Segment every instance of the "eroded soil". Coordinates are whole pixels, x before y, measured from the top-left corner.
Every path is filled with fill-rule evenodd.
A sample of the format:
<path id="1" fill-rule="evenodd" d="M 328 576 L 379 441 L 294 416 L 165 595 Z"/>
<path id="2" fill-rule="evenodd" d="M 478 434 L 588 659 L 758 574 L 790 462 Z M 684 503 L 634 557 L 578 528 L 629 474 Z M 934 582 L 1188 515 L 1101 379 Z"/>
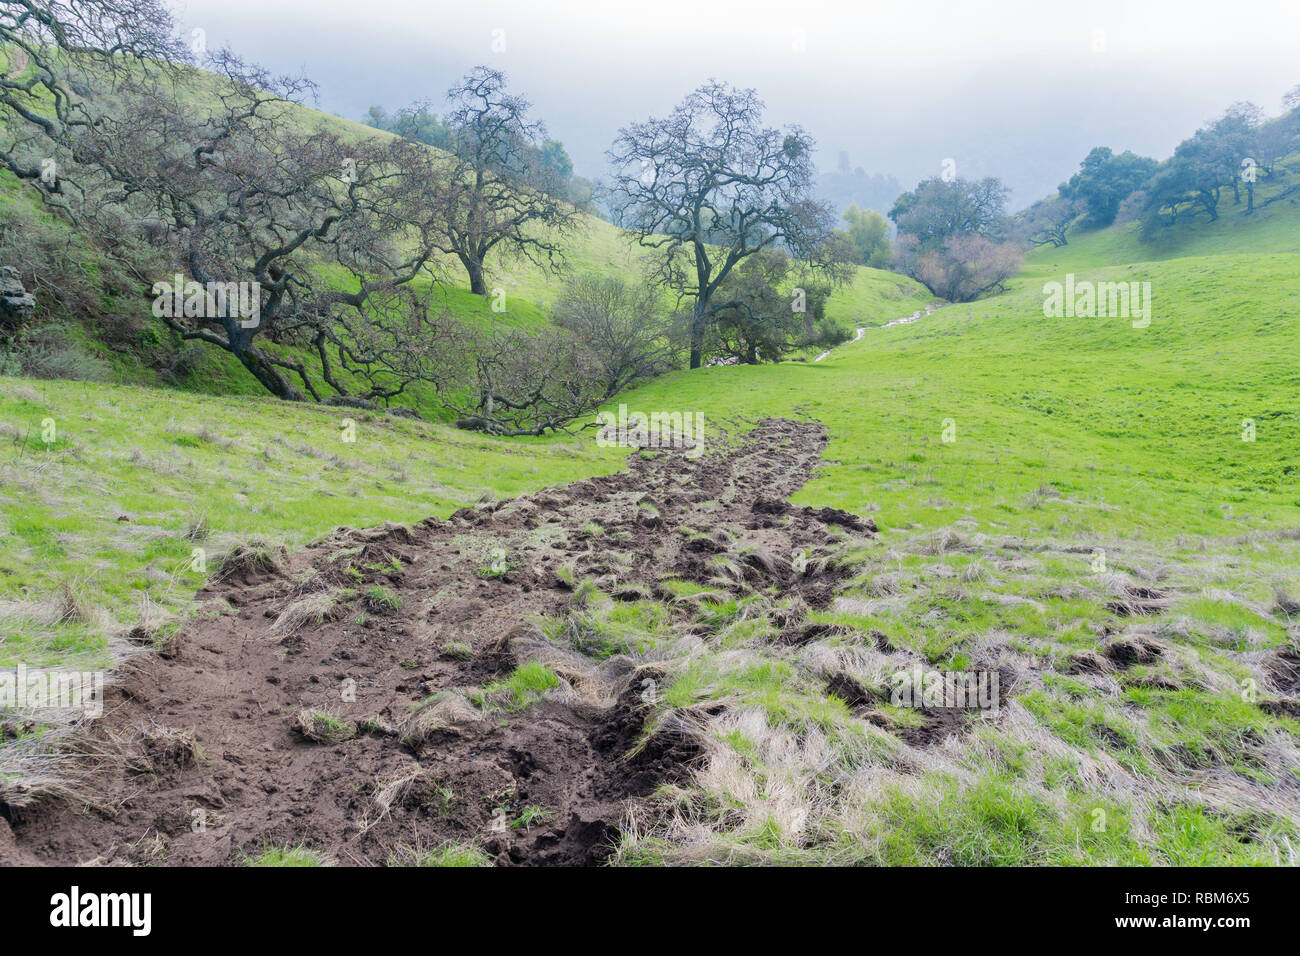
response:
<path id="1" fill-rule="evenodd" d="M 627 805 L 667 780 L 686 780 L 700 751 L 688 728 L 666 721 L 648 734 L 643 688 L 659 675 L 653 662 L 621 654 L 590 657 L 546 639 L 535 622 L 566 613 L 585 578 L 622 601 L 662 596 L 665 579 L 717 583 L 720 556 L 744 586 L 800 595 L 809 607 L 828 604 L 836 585 L 834 562 L 824 562 L 830 524 L 856 535 L 875 532 L 870 522 L 837 510 L 796 508 L 784 501 L 810 478 L 826 440 L 818 423 L 768 419 L 739 439 L 695 460 L 677 451 L 633 452 L 628 471 L 404 526 L 338 531 L 297 555 L 238 566 L 199 594 L 203 611 L 161 655 L 142 654 L 93 727 L 97 741 L 121 756 L 111 771 L 98 774 L 96 806 L 39 805 L 0 817 L 0 857 L 8 862 L 236 864 L 265 846 L 306 844 L 344 863 L 383 863 L 403 848 L 428 849 L 448 842 L 475 843 L 503 864 L 596 864 L 608 854 Z M 561 677 L 561 686 L 523 710 L 478 707 L 473 692 L 529 660 L 540 661 Z M 356 735 L 334 743 L 308 740 L 293 725 L 303 708 L 330 712 Z M 814 567 L 794 570 L 784 556 L 806 554 Z M 800 641 L 802 624 L 783 621 L 789 641 Z M 527 806 L 545 811 L 536 820 L 520 820 Z M 326 610 L 297 623 L 303 606 Z"/>

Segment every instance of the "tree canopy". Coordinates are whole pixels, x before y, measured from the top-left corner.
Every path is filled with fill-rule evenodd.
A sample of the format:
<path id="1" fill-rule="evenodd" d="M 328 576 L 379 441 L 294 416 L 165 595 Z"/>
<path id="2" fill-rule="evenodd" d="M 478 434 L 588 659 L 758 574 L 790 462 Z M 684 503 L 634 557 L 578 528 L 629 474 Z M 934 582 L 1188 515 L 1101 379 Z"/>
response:
<path id="1" fill-rule="evenodd" d="M 693 303 L 689 335 L 691 368 L 702 365 L 707 334 L 721 311 L 744 303 L 717 296 L 721 287 L 741 261 L 766 249 L 782 248 L 799 257 L 817 261 L 827 255 L 833 217 L 827 207 L 813 199 L 813 139 L 797 125 L 779 129 L 762 125 L 763 104 L 754 91 L 711 80 L 686 97 L 668 116 L 632 124 L 620 131 L 608 155 L 615 170 L 609 201 L 617 223 L 630 230 L 641 245 L 656 251 L 656 280 Z"/>

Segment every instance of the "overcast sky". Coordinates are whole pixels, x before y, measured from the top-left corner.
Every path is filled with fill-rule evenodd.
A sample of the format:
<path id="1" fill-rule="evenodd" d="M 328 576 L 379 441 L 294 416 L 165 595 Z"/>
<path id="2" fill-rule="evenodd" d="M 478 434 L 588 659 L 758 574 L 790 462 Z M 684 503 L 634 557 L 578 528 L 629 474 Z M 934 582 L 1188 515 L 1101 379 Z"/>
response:
<path id="1" fill-rule="evenodd" d="M 373 103 L 392 109 L 424 97 L 438 102 L 456 78 L 480 62 L 504 70 L 572 156 L 579 173 L 605 175 L 604 153 L 620 125 L 666 112 L 696 85 L 711 77 L 759 89 L 772 124 L 800 123 L 818 140 L 820 167 L 835 168 L 841 150 L 866 171 L 893 174 L 909 187 L 953 158 L 962 176 L 999 175 L 1011 186 L 1017 207 L 1052 191 L 1096 144 L 1165 158 L 1176 143 L 1235 100 L 1249 99 L 1276 115 L 1283 92 L 1300 83 L 1300 0 L 1141 0 L 1062 3 L 1051 0 L 863 0 L 859 2 L 688 0 L 467 0 L 463 3 L 382 0 L 174 0 L 185 31 L 203 28 L 209 48 L 223 45 L 279 71 L 304 71 L 320 85 L 319 108 L 356 119 Z"/>

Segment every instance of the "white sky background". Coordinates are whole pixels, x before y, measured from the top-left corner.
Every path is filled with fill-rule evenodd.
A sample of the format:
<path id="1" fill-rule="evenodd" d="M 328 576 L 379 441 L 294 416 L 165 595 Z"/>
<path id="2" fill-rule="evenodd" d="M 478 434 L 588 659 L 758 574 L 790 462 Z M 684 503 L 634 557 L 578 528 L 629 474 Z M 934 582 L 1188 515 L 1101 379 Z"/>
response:
<path id="1" fill-rule="evenodd" d="M 960 176 L 1000 175 L 1013 189 L 1017 206 L 1046 194 L 1071 173 L 1091 147 L 1103 144 L 1165 158 L 1176 143 L 1235 100 L 1250 99 L 1275 115 L 1282 93 L 1300 82 L 1300 0 L 1141 0 L 1062 3 L 1055 0 L 943 0 L 882 2 L 683 0 L 464 0 L 173 0 L 182 26 L 204 28 L 209 47 L 225 46 L 279 71 L 305 70 L 320 86 L 320 107 L 356 119 L 374 102 L 391 109 L 428 97 L 437 109 L 448 86 L 479 62 L 503 69 L 570 152 L 580 174 L 604 175 L 604 153 L 620 125 L 665 112 L 709 76 L 760 90 L 772 124 L 800 123 L 819 141 L 821 167 L 834 168 L 841 149 L 868 172 L 893 173 L 908 187 L 953 156 Z M 505 51 L 492 50 L 495 30 L 504 30 Z"/>

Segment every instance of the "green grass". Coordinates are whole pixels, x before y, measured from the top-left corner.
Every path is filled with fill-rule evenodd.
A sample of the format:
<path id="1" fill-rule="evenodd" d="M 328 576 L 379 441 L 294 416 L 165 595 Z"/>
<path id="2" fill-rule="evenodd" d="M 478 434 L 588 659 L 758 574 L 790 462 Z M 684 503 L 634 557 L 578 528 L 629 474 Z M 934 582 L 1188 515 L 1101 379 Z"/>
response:
<path id="1" fill-rule="evenodd" d="M 329 859 L 325 853 L 300 845 L 291 847 L 269 845 L 263 847 L 256 856 L 245 858 L 245 865 L 252 867 L 318 867 L 328 865 Z"/>
<path id="2" fill-rule="evenodd" d="M 1038 250 L 1003 296 L 944 309 L 911 325 L 872 330 L 822 361 L 675 372 L 614 400 L 634 410 L 699 411 L 733 433 L 763 416 L 814 417 L 829 431 L 825 462 L 793 501 L 873 516 L 880 537 L 835 549 L 850 568 L 837 603 L 808 617 L 843 629 L 802 648 L 775 644 L 768 614 L 783 595 L 728 596 L 682 580 L 659 582 L 678 602 L 614 601 L 571 574 L 572 612 L 545 625 L 548 636 L 594 658 L 638 654 L 662 666 L 654 714 L 708 712 L 715 757 L 696 783 L 661 795 L 672 812 L 649 820 L 616 853 L 618 863 L 711 862 L 1197 865 L 1294 862 L 1300 819 L 1289 797 L 1297 779 L 1297 722 L 1256 706 L 1263 656 L 1300 636 L 1275 595 L 1295 592 L 1300 555 L 1300 401 L 1300 232 L 1295 205 L 1284 201 L 1247 218 L 1227 200 L 1219 223 L 1192 222 L 1143 246 L 1131 225 L 1074 236 L 1067 248 Z M 192 595 L 230 550 L 296 548 L 339 527 L 410 521 L 623 467 L 624 455 L 583 438 L 501 441 L 389 416 L 133 387 L 0 379 L 0 665 L 107 664 L 107 637 L 143 618 L 194 613 Z M 867 687 L 883 687 L 890 665 L 862 635 L 879 630 L 905 659 L 955 671 L 1002 661 L 1022 676 L 999 721 L 978 725 L 956 748 L 914 752 L 825 692 L 827 669 L 847 669 Z M 1148 329 L 1124 319 L 1045 318 L 1044 282 L 1083 279 L 1151 282 L 1154 313 Z M 832 302 L 833 318 L 868 326 L 914 311 L 930 297 L 899 277 L 863 270 Z M 554 671 L 529 662 L 476 694 L 479 705 L 517 713 L 561 686 Z M 571 244 L 574 269 L 629 275 L 635 254 L 611 226 L 595 223 Z M 518 262 L 496 267 L 519 322 L 540 322 L 558 284 Z M 1160 659 L 1098 675 L 1070 672 L 1075 658 L 1137 634 L 1159 643 Z M 1110 608 L 1129 582 L 1168 593 L 1151 617 L 1123 618 Z M 885 703 L 878 709 L 896 729 L 920 724 L 915 713 Z M 482 862 L 480 851 L 448 846 L 419 859 L 465 859 Z M 381 588 L 365 597 L 372 614 L 393 610 L 397 596 Z M 584 528 L 592 548 L 611 547 L 604 528 Z M 341 418 L 357 421 L 357 442 L 339 440 Z M 692 637 L 684 641 L 673 615 L 688 614 Z"/>
<path id="3" fill-rule="evenodd" d="M 1086 275 L 1152 281 L 1155 313 L 1150 329 L 1133 329 L 1127 319 L 1044 319 L 1041 283 L 1023 278 L 1000 298 L 946 308 L 912 325 L 870 331 L 859 343 L 843 346 L 822 363 L 787 363 L 759 368 L 721 367 L 669 375 L 618 399 L 630 408 L 698 410 L 713 419 L 802 412 L 824 422 L 831 434 L 827 468 L 794 499 L 864 512 L 879 507 L 878 521 L 889 527 L 941 527 L 965 517 L 1007 534 L 1035 527 L 1074 534 L 1242 531 L 1293 522 L 1300 516 L 1300 470 L 1291 453 L 1300 439 L 1300 379 L 1291 356 L 1300 310 L 1300 254 L 1240 254 L 1091 270 Z M 1061 498 L 1033 508 L 1025 499 L 1047 487 Z M 1242 442 L 1243 419 L 1256 422 L 1255 441 Z M 943 442 L 944 424 L 955 424 L 955 442 Z"/>
<path id="4" fill-rule="evenodd" d="M 855 572 L 835 607 L 809 618 L 851 629 L 819 643 L 815 658 L 776 651 L 761 634 L 697 654 L 676 671 L 661 695 L 666 709 L 719 700 L 738 716 L 715 730 L 755 789 L 734 788 L 725 774 L 706 781 L 685 800 L 685 820 L 715 834 L 704 858 L 719 861 L 1003 864 L 1176 864 L 1289 862 L 1300 823 L 1292 806 L 1261 811 L 1268 787 L 1294 786 L 1297 724 L 1254 705 L 1262 653 L 1300 639 L 1295 623 L 1275 606 L 1275 591 L 1292 591 L 1300 554 L 1300 379 L 1293 352 L 1300 335 L 1300 232 L 1290 205 L 1278 204 L 1249 220 L 1226 207 L 1220 224 L 1190 226 L 1153 248 L 1138 245 L 1130 227 L 1077 237 L 1063 250 L 1040 250 L 1003 296 L 944 309 L 914 324 L 872 331 L 822 362 L 673 374 L 618 398 L 630 408 L 697 410 L 714 420 L 807 414 L 828 427 L 827 463 L 793 501 L 871 514 L 882 537 L 851 552 Z M 1011 698 L 1009 722 L 983 727 L 938 770 L 867 789 L 843 804 L 819 795 L 892 758 L 822 695 L 813 660 L 865 661 L 854 634 L 877 629 L 901 650 L 938 668 L 964 669 L 997 654 L 1032 676 Z M 1134 329 L 1128 319 L 1044 318 L 1042 285 L 1068 273 L 1087 280 L 1151 281 L 1154 312 L 1150 328 Z M 1107 630 L 1154 634 L 1166 647 L 1162 659 L 1098 680 L 1065 676 L 1072 654 L 1096 649 Z M 1167 610 L 1127 622 L 1107 609 L 1117 578 L 1155 584 L 1172 595 Z M 649 825 L 616 856 L 626 864 L 702 859 L 676 841 L 673 827 Z M 832 771 L 774 743 L 787 733 L 829 741 Z M 739 612 L 736 600 L 698 601 L 697 625 L 715 633 Z M 1133 795 L 1166 792 L 1171 773 L 1215 781 L 1170 800 Z M 1100 782 L 1110 773 L 1132 782 L 1128 796 Z M 862 680 L 883 681 L 868 651 Z M 665 581 L 674 594 L 698 593 L 698 587 Z"/>
<path id="5" fill-rule="evenodd" d="M 419 851 L 404 847 L 388 861 L 388 866 L 415 867 L 486 867 L 492 865 L 492 859 L 476 846 L 465 844 L 449 843 L 431 850 Z"/>
<path id="6" fill-rule="evenodd" d="M 476 705 L 489 709 L 499 706 L 509 712 L 521 711 L 543 699 L 547 692 L 560 686 L 560 678 L 546 666 L 536 661 L 528 661 L 514 669 L 508 677 L 485 686 L 470 697 Z"/>
<path id="7" fill-rule="evenodd" d="M 1219 219 L 1212 223 L 1205 214 L 1187 217 L 1174 226 L 1157 230 L 1148 242 L 1140 242 L 1138 222 L 1103 229 L 1069 233 L 1067 247 L 1043 247 L 1030 256 L 1026 273 L 1068 272 L 1071 268 L 1093 268 L 1101 264 L 1114 265 L 1246 252 L 1260 254 L 1300 252 L 1300 234 L 1296 227 L 1297 213 L 1300 209 L 1300 196 L 1294 195 L 1264 207 L 1264 203 L 1295 183 L 1293 175 L 1271 181 L 1262 177 L 1256 188 L 1256 212 L 1247 215 L 1244 196 L 1241 205 L 1233 205 L 1230 191 L 1225 191 L 1219 206 Z M 1300 156 L 1293 156 L 1277 166 L 1280 173 L 1285 167 L 1300 169 Z"/>
<path id="8" fill-rule="evenodd" d="M 511 829 L 527 829 L 533 826 L 542 824 L 554 818 L 554 813 L 542 807 L 529 805 L 522 808 L 517 816 L 510 824 Z"/>
<path id="9" fill-rule="evenodd" d="M 340 526 L 365 527 L 389 521 L 410 522 L 472 504 L 485 493 L 505 497 L 621 468 L 621 455 L 570 439 L 497 441 L 440 425 L 381 415 L 233 397 L 212 397 L 134 387 L 0 378 L 0 665 L 105 664 L 108 637 L 145 617 L 192 612 L 192 596 L 232 549 L 261 541 L 261 548 L 300 547 Z M 83 613 L 63 615 L 59 595 L 70 586 L 80 594 Z M 341 442 L 337 423 L 350 415 L 357 423 L 356 442 Z M 38 440 L 46 417 L 56 422 L 58 442 L 48 447 Z M 377 611 L 391 610 L 395 594 L 366 595 Z"/>

